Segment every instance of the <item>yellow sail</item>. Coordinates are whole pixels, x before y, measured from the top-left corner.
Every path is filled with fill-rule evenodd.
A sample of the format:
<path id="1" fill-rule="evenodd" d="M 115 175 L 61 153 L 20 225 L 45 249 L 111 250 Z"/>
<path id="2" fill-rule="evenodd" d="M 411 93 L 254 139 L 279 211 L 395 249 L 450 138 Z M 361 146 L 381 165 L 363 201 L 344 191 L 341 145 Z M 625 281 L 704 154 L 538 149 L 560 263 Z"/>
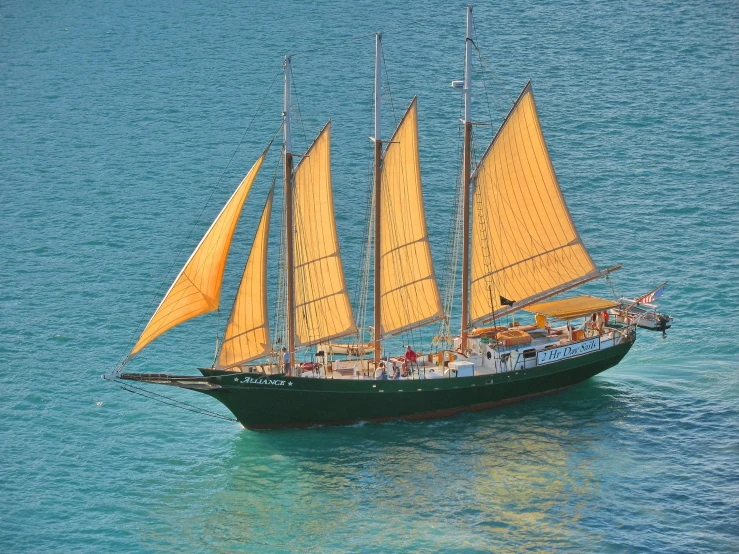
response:
<path id="1" fill-rule="evenodd" d="M 417 116 L 417 99 L 414 98 L 395 132 L 384 154 L 381 172 L 381 195 L 380 238 L 381 264 L 381 308 L 382 336 L 388 336 L 430 323 L 441 318 L 443 314 L 429 243 L 423 202 L 418 145 Z"/>
<path id="2" fill-rule="evenodd" d="M 296 334 L 299 344 L 306 346 L 356 333 L 357 329 L 347 291 L 335 223 L 330 162 L 330 120 L 301 160 L 294 173 L 294 192 L 293 200 L 295 235 L 295 276 Z"/>
<path id="3" fill-rule="evenodd" d="M 227 257 L 232 238 L 245 200 L 267 153 L 269 146 L 253 166 L 210 227 L 166 294 L 129 355 L 130 359 L 152 341 L 176 325 L 200 315 L 216 310 L 219 306 L 221 285 Z"/>
<path id="4" fill-rule="evenodd" d="M 488 318 L 501 308 L 501 296 L 519 305 L 566 287 L 598 272 L 575 227 L 561 192 L 543 136 L 529 82 L 517 100 L 483 157 L 474 176 L 474 189 L 472 201 L 471 280 L 470 316 L 473 325 Z"/>
<path id="5" fill-rule="evenodd" d="M 270 190 L 252 246 L 228 322 L 218 360 L 217 369 L 223 369 L 239 365 L 268 355 L 271 351 L 267 302 L 267 265 L 269 230 L 274 191 Z"/>

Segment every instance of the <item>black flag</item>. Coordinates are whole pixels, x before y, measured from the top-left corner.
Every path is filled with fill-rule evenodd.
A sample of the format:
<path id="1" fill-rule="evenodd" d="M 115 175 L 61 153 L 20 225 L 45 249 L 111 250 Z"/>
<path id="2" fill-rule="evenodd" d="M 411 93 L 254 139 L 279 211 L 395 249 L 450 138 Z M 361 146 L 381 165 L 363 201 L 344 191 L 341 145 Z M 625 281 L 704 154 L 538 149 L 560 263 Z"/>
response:
<path id="1" fill-rule="evenodd" d="M 503 305 L 511 306 L 512 307 L 516 301 L 510 300 L 502 296 L 499 297 L 500 301 L 500 304 Z"/>

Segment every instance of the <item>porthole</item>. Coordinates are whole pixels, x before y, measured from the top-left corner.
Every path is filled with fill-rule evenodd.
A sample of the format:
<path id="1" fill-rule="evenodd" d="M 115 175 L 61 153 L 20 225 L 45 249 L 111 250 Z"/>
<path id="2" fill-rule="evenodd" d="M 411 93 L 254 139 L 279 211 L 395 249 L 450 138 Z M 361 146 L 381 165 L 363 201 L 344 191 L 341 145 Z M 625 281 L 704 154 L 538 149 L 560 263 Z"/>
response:
<path id="1" fill-rule="evenodd" d="M 492 358 L 492 354 L 489 350 L 486 355 L 488 360 L 490 360 Z"/>

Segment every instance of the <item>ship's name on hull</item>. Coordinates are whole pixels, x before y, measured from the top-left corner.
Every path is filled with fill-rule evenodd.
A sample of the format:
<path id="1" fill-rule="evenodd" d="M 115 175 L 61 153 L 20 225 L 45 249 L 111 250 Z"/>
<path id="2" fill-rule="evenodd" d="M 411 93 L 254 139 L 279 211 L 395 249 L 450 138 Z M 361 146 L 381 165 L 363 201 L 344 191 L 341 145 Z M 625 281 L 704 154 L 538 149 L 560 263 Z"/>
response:
<path id="1" fill-rule="evenodd" d="M 542 351 L 537 354 L 537 361 L 538 365 L 543 365 L 563 360 L 567 358 L 581 355 L 600 350 L 600 337 L 594 337 L 594 338 L 574 344 L 548 350 Z"/>
<path id="2" fill-rule="evenodd" d="M 266 385 L 277 386 L 283 386 L 287 384 L 292 385 L 292 383 L 284 380 L 271 379 L 259 378 L 245 377 L 241 379 L 237 377 L 235 380 L 244 384 Z"/>

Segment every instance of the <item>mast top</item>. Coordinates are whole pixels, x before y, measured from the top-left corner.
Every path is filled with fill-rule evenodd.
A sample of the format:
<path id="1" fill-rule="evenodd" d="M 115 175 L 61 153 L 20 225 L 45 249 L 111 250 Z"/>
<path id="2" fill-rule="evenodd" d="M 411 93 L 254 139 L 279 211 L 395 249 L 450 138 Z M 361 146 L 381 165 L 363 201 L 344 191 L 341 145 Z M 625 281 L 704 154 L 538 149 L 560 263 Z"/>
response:
<path id="1" fill-rule="evenodd" d="M 474 30 L 472 16 L 472 6 L 466 6 L 466 27 L 464 80 L 455 80 L 451 82 L 451 86 L 464 94 L 464 112 L 463 123 L 471 123 L 471 72 L 472 55 L 471 48 L 473 43 L 472 38 Z"/>
<path id="2" fill-rule="evenodd" d="M 464 122 L 471 122 L 471 53 L 473 28 L 472 11 L 472 6 L 468 5 L 466 9 L 466 30 L 465 53 L 465 64 L 464 87 L 463 91 L 464 95 Z"/>
<path id="3" fill-rule="evenodd" d="M 375 103 L 374 126 L 374 141 L 381 141 L 381 69 L 382 47 L 382 33 L 376 33 L 375 35 L 376 41 L 375 62 L 374 105 Z"/>
<path id="4" fill-rule="evenodd" d="M 291 103 L 291 55 L 285 55 L 284 62 L 284 97 L 283 108 L 284 130 L 284 141 L 285 153 L 287 154 L 291 153 L 291 115 L 290 111 Z"/>

